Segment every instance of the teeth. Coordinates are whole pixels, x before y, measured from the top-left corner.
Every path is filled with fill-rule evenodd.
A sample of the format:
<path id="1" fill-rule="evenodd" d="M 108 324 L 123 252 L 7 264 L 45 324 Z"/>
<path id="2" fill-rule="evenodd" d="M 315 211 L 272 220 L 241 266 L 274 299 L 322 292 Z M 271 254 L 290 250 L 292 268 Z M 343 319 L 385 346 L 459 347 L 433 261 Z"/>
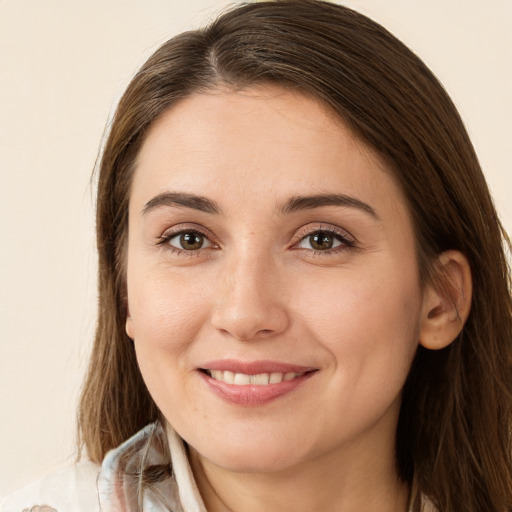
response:
<path id="1" fill-rule="evenodd" d="M 298 377 L 303 376 L 305 372 L 299 373 L 292 372 L 284 373 L 276 372 L 251 375 L 240 373 L 235 373 L 230 371 L 212 370 L 208 370 L 207 373 L 214 379 L 228 384 L 241 385 L 250 385 L 248 384 L 258 385 L 277 384 L 282 382 L 291 380 Z"/>
<path id="2" fill-rule="evenodd" d="M 216 380 L 223 380 L 223 372 L 218 370 L 211 370 L 210 373 L 212 378 L 213 378 Z"/>
<path id="3" fill-rule="evenodd" d="M 271 373 L 269 382 L 272 383 L 278 383 L 282 382 L 283 378 L 283 374 L 281 373 Z"/>
<path id="4" fill-rule="evenodd" d="M 233 384 L 235 379 L 235 373 L 233 372 L 228 371 L 222 372 L 223 371 L 219 372 L 221 374 L 220 379 L 216 378 L 216 380 L 222 380 L 227 383 L 229 384 Z M 222 374 L 223 372 L 223 376 Z"/>
<path id="5" fill-rule="evenodd" d="M 269 381 L 270 375 L 268 374 L 262 373 L 264 374 L 251 375 L 250 380 L 251 384 L 260 385 L 265 385 L 269 383 Z"/>
<path id="6" fill-rule="evenodd" d="M 240 373 L 235 373 L 234 380 L 234 384 L 237 385 L 246 385 L 250 384 L 250 375 L 248 375 Z"/>

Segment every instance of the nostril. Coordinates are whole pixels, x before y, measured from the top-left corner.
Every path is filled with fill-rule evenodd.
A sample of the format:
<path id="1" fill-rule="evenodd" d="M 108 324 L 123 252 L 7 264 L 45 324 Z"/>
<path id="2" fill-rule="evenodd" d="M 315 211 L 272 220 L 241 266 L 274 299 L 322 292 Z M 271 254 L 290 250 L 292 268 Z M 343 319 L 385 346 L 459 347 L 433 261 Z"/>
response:
<path id="1" fill-rule="evenodd" d="M 288 317 L 285 305 L 271 300 L 260 300 L 256 302 L 235 295 L 220 298 L 220 303 L 215 306 L 211 314 L 211 324 L 217 331 L 241 341 L 249 341 L 257 339 L 267 339 L 285 330 L 288 326 Z"/>

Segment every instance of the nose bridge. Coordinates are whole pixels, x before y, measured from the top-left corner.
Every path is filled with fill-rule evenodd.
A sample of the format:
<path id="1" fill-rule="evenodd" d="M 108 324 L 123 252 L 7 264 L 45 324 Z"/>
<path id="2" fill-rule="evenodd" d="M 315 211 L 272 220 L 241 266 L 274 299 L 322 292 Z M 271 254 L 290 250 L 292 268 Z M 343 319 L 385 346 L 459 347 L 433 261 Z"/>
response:
<path id="1" fill-rule="evenodd" d="M 269 251 L 240 248 L 226 258 L 223 266 L 215 309 L 212 316 L 212 323 L 218 329 L 240 340 L 248 340 L 281 332 L 287 328 L 288 318 L 285 306 L 284 291 L 279 285 L 279 268 Z"/>

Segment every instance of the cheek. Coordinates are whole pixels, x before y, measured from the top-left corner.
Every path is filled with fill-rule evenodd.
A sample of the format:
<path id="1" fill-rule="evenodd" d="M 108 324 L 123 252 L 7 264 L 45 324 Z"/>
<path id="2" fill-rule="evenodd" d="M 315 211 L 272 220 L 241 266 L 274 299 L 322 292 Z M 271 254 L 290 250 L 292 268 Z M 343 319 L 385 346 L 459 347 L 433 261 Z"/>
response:
<path id="1" fill-rule="evenodd" d="M 128 289 L 129 307 L 133 331 L 133 336 L 136 355 L 141 373 L 151 395 L 160 409 L 168 413 L 176 408 L 182 408 L 187 402 L 189 381 L 185 377 L 190 370 L 187 361 L 188 349 L 197 337 L 205 322 L 205 298 L 197 284 L 181 281 L 178 275 L 170 277 L 170 273 L 161 269 L 145 274 L 134 272 L 128 274 Z"/>
<path id="2" fill-rule="evenodd" d="M 129 310 L 133 325 L 133 337 L 147 343 L 166 346 L 185 341 L 188 335 L 200 328 L 204 320 L 205 306 L 205 297 L 200 285 L 201 281 L 196 279 L 182 278 L 178 275 L 171 275 L 168 270 L 163 269 L 139 274 L 134 268 L 128 275 L 128 294 Z"/>
<path id="3" fill-rule="evenodd" d="M 321 293 L 306 293 L 304 289 L 297 292 L 302 298 L 303 324 L 329 354 L 332 363 L 329 368 L 328 393 L 331 398 L 331 413 L 317 412 L 332 432 L 337 432 L 340 427 L 340 418 L 344 418 L 346 428 L 352 432 L 364 429 L 378 419 L 391 407 L 396 407 L 418 344 L 419 320 L 421 301 L 420 289 L 416 282 L 414 271 L 410 275 L 411 279 L 398 279 L 397 274 L 366 271 L 362 273 L 347 273 L 329 281 Z"/>
<path id="4" fill-rule="evenodd" d="M 364 272 L 341 271 L 330 279 L 325 279 L 326 284 L 315 293 L 300 289 L 293 295 L 301 298 L 300 308 L 306 318 L 305 322 L 316 334 L 331 352 L 339 365 L 353 365 L 353 371 L 368 364 L 394 366 L 398 364 L 407 366 L 415 352 L 418 340 L 421 306 L 421 294 L 415 268 L 399 268 L 394 265 L 384 265 L 377 269 L 365 268 Z"/>

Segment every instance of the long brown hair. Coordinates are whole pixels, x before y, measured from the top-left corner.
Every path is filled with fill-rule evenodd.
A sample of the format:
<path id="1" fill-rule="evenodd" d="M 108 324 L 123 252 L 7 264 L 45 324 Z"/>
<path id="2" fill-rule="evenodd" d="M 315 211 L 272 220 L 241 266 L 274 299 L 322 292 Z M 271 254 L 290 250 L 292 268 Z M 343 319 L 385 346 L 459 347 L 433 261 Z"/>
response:
<path id="1" fill-rule="evenodd" d="M 101 461 L 106 453 L 160 415 L 145 386 L 137 365 L 133 345 L 126 335 L 125 251 L 129 194 L 135 159 L 150 124 L 169 106 L 194 92 L 225 86 L 236 89 L 262 84 L 277 84 L 313 96 L 338 115 L 358 136 L 385 157 L 402 188 L 413 218 L 421 277 L 425 281 L 434 279 L 433 262 L 440 253 L 451 248 L 463 252 L 471 265 L 474 293 L 470 315 L 459 337 L 448 348 L 434 352 L 419 347 L 404 389 L 397 435 L 397 460 L 400 477 L 418 492 L 413 494 L 413 510 L 420 510 L 420 495 L 426 495 L 441 512 L 512 511 L 512 311 L 509 270 L 505 253 L 510 244 L 501 226 L 473 148 L 460 117 L 444 89 L 420 59 L 381 26 L 348 8 L 316 0 L 286 0 L 251 3 L 229 10 L 205 29 L 181 34 L 160 47 L 133 78 L 119 104 L 100 162 L 97 207 L 97 242 L 99 254 L 99 316 L 93 352 L 80 403 L 79 418 L 80 437 L 93 461 Z"/>

